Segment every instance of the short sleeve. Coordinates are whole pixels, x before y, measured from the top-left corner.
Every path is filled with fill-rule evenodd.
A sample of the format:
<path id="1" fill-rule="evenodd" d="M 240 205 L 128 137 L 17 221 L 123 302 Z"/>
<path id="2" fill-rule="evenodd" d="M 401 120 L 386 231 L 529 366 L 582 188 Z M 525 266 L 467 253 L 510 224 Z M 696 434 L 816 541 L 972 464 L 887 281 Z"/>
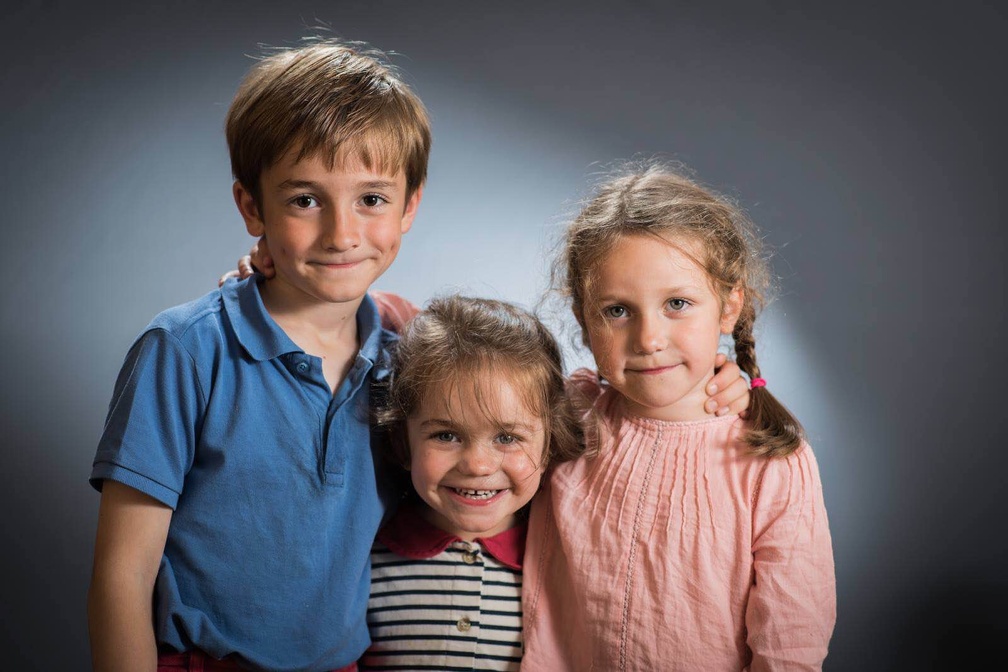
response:
<path id="1" fill-rule="evenodd" d="M 396 333 L 401 333 L 406 324 L 419 312 L 419 308 L 408 300 L 394 293 L 372 290 L 369 294 L 376 303 L 382 322 L 382 327 Z"/>
<path id="2" fill-rule="evenodd" d="M 173 508 L 177 503 L 185 477 L 193 462 L 205 402 L 193 358 L 175 336 L 162 329 L 151 329 L 142 335 L 128 353 L 116 383 L 103 434 L 99 443 L 90 479 L 91 485 L 100 490 L 105 479 L 112 479 L 134 488 Z"/>
<path id="3" fill-rule="evenodd" d="M 755 579 L 750 592 L 746 615 L 748 642 L 753 654 L 751 672 L 766 670 L 821 670 L 836 619 L 835 575 L 831 539 L 817 464 L 810 446 L 804 445 L 786 458 L 768 458 L 754 502 L 752 547 Z"/>

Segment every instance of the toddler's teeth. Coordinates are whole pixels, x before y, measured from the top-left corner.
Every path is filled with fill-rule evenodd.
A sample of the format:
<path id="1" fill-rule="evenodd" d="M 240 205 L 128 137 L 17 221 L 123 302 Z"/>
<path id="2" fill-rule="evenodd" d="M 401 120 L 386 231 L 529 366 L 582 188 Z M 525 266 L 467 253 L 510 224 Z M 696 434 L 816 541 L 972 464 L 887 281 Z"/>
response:
<path id="1" fill-rule="evenodd" d="M 457 493 L 465 497 L 473 499 L 488 499 L 496 495 L 500 490 L 481 490 L 458 488 L 453 488 Z"/>

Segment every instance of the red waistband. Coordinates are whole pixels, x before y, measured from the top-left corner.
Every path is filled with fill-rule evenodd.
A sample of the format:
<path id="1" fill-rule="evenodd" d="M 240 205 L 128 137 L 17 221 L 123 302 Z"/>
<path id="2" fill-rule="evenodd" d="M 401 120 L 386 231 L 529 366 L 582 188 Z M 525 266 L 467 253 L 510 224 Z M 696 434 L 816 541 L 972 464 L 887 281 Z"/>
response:
<path id="1" fill-rule="evenodd" d="M 232 670 L 240 670 L 244 669 L 230 656 L 220 660 L 214 658 L 198 650 L 179 653 L 163 653 L 158 655 L 158 663 L 157 672 L 224 672 Z M 357 672 L 357 666 L 355 662 L 347 666 L 331 672 Z"/>

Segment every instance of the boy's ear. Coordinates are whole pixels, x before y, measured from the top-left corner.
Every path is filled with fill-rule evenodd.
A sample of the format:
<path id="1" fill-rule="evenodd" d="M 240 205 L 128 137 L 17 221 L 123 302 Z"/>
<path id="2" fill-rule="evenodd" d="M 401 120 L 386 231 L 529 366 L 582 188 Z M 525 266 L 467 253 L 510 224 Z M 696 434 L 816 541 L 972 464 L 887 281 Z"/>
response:
<path id="1" fill-rule="evenodd" d="M 744 290 L 740 287 L 735 287 L 729 293 L 724 303 L 720 323 L 720 329 L 722 334 L 729 335 L 733 332 L 735 325 L 739 318 L 744 304 Z"/>
<path id="2" fill-rule="evenodd" d="M 248 233 L 255 237 L 260 237 L 264 235 L 265 229 L 258 207 L 250 191 L 245 188 L 237 179 L 233 184 L 233 196 L 238 209 L 245 222 Z"/>
<path id="3" fill-rule="evenodd" d="M 423 188 L 421 184 L 414 192 L 407 201 L 401 222 L 401 233 L 405 234 L 412 226 L 413 221 L 416 215 L 418 207 L 422 198 Z"/>

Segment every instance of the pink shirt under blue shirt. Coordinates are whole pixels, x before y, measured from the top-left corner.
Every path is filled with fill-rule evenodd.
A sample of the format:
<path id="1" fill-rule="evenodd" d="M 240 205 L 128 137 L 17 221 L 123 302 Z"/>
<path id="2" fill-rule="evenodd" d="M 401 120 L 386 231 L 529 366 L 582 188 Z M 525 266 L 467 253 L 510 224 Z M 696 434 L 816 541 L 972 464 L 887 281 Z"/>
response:
<path id="1" fill-rule="evenodd" d="M 617 394 L 590 371 L 579 370 L 570 383 L 590 408 L 589 442 L 598 455 L 558 465 L 533 502 L 527 540 L 523 597 L 526 636 L 522 670 L 821 670 L 835 621 L 836 598 L 832 546 L 817 464 L 808 444 L 783 459 L 755 457 L 741 438 L 746 423 L 734 415 L 689 422 L 666 422 L 625 415 Z"/>

